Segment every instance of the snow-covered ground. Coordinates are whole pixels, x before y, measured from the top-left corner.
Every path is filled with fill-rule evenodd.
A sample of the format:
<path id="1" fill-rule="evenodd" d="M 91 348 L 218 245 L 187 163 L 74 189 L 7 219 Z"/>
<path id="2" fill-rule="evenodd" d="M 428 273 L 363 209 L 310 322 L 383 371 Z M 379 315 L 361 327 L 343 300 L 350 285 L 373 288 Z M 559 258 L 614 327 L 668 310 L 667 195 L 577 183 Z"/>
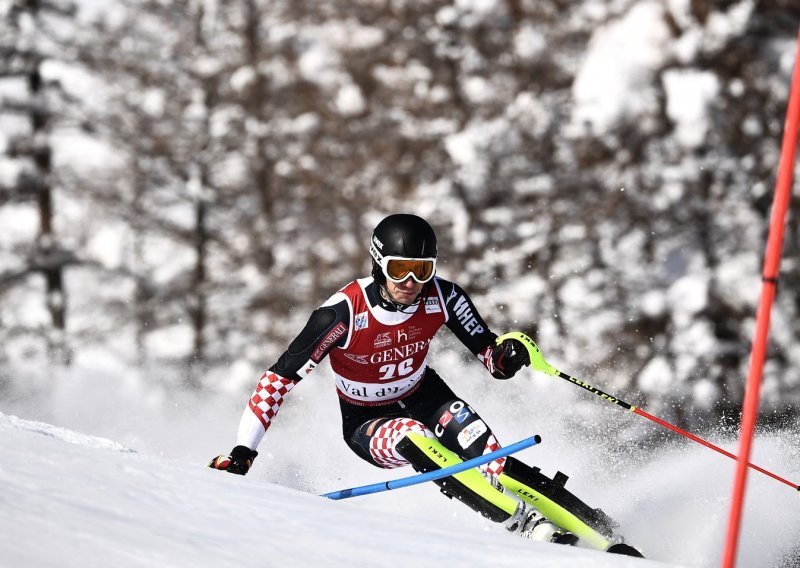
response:
<path id="1" fill-rule="evenodd" d="M 518 539 L 454 501 L 443 498 L 432 483 L 335 503 L 315 496 L 325 492 L 407 475 L 409 470 L 380 471 L 353 456 L 341 440 L 335 395 L 323 372 L 316 372 L 294 390 L 267 436 L 252 472 L 243 478 L 209 470 L 204 465 L 214 454 L 229 450 L 246 396 L 222 391 L 194 395 L 149 384 L 146 377 L 104 375 L 104 369 L 77 368 L 19 385 L 0 404 L 0 566 L 265 566 L 284 565 L 353 566 L 439 565 L 452 562 L 472 566 L 534 565 L 539 566 L 643 566 L 650 565 L 711 566 L 720 564 L 735 463 L 684 439 L 654 451 L 636 450 L 626 440 L 632 428 L 655 428 L 634 415 L 607 407 L 564 382 L 526 374 L 509 382 L 492 381 L 468 368 L 451 382 L 508 443 L 538 432 L 544 443 L 521 453 L 522 458 L 552 476 L 558 468 L 571 476 L 567 488 L 618 520 L 627 541 L 641 548 L 653 563 Z M 800 497 L 795 490 L 755 472 L 749 478 L 747 506 L 743 524 L 739 566 L 799 566 Z M 797 432 L 758 437 L 752 461 L 793 481 L 800 462 Z M 735 452 L 735 441 L 722 437 L 712 440 Z"/>
<path id="2" fill-rule="evenodd" d="M 657 565 L 595 552 L 527 541 L 452 524 L 432 523 L 412 512 L 367 510 L 355 503 L 331 501 L 254 478 L 237 478 L 190 463 L 138 454 L 114 442 L 41 423 L 0 414 L 0 436 L 3 459 L 0 468 L 2 516 L 0 522 L 0 565 L 21 567 L 106 566 L 124 567 L 155 566 L 427 566 L 450 565 L 511 566 L 523 563 L 540 566 L 638 566 Z M 431 495 L 435 492 L 430 488 L 421 492 Z"/>

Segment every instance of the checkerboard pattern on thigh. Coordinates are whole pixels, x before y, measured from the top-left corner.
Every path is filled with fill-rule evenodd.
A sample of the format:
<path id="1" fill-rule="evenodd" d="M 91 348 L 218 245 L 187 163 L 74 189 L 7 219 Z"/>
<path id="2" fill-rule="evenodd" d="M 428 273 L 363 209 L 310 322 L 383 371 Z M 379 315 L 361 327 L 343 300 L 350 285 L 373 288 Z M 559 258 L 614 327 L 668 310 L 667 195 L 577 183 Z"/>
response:
<path id="1" fill-rule="evenodd" d="M 432 434 L 425 425 L 415 420 L 407 418 L 398 418 L 389 420 L 380 425 L 370 439 L 370 452 L 376 464 L 387 469 L 402 467 L 410 463 L 395 450 L 396 445 L 407 432 L 415 432 L 433 438 Z"/>
<path id="2" fill-rule="evenodd" d="M 480 468 L 485 475 L 496 476 L 502 473 L 505 463 L 505 456 L 492 461 Z M 493 433 L 492 433 L 487 440 L 483 453 L 483 455 L 487 454 L 500 449 L 500 445 Z"/>
<path id="3" fill-rule="evenodd" d="M 295 385 L 295 381 L 289 380 L 274 373 L 266 372 L 261 378 L 249 402 L 249 406 L 252 411 L 260 421 L 266 430 L 269 426 L 272 419 L 276 414 L 285 397 L 288 393 Z"/>

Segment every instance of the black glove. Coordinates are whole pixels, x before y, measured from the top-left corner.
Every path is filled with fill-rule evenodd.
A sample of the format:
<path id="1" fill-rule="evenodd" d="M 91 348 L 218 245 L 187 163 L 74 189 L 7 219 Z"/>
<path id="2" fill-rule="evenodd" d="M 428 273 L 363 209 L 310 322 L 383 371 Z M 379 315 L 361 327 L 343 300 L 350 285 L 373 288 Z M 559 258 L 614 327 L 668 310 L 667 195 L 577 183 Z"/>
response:
<path id="1" fill-rule="evenodd" d="M 507 379 L 513 377 L 522 367 L 530 364 L 529 353 L 523 344 L 518 340 L 509 338 L 494 347 L 492 353 L 492 358 L 494 369 L 492 376 L 498 379 Z"/>
<path id="2" fill-rule="evenodd" d="M 228 456 L 222 455 L 215 457 L 209 464 L 210 468 L 226 471 L 230 473 L 241 475 L 245 475 L 251 467 L 254 460 L 259 453 L 245 446 L 240 445 L 233 448 Z"/>

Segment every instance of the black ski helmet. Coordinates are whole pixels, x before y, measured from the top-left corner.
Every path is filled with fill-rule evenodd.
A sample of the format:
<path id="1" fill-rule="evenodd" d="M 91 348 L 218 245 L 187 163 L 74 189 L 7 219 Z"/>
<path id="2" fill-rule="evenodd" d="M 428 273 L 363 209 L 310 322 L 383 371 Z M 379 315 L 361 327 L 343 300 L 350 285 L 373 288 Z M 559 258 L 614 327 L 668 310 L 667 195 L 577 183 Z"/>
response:
<path id="1" fill-rule="evenodd" d="M 410 214 L 393 214 L 383 219 L 375 228 L 372 235 L 370 245 L 370 252 L 372 259 L 372 277 L 378 284 L 385 284 L 385 277 L 379 264 L 384 256 L 397 256 L 407 258 L 437 258 L 437 242 L 435 232 L 428 222 L 418 216 Z"/>

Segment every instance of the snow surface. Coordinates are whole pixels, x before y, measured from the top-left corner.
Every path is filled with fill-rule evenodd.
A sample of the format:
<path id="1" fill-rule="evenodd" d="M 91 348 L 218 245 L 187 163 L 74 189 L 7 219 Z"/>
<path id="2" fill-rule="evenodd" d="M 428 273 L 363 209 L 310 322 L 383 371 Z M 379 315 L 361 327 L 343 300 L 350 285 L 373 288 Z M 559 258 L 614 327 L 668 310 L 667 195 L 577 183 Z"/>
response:
<path id="1" fill-rule="evenodd" d="M 315 497 L 325 492 L 411 475 L 410 469 L 378 470 L 355 457 L 341 440 L 336 397 L 323 368 L 295 389 L 266 437 L 251 474 L 243 478 L 209 470 L 204 466 L 213 455 L 230 449 L 245 400 L 234 383 L 224 382 L 226 390 L 196 394 L 165 388 L 166 378 L 155 373 L 120 372 L 111 359 L 29 379 L 0 403 L 0 566 L 269 566 L 280 565 L 429 566 L 454 563 L 469 566 L 535 565 L 540 566 L 708 566 L 720 564 L 735 462 L 681 438 L 652 449 L 627 443 L 659 429 L 637 416 L 603 404 L 565 382 L 524 373 L 521 378 L 504 382 L 486 380 L 485 373 L 460 363 L 451 350 L 437 355 L 440 369 L 450 368 L 451 384 L 474 406 L 507 444 L 538 432 L 544 443 L 521 452 L 520 457 L 552 477 L 558 469 L 570 475 L 567 487 L 593 507 L 600 507 L 620 523 L 620 532 L 651 559 L 646 562 L 592 551 L 521 540 L 456 501 L 445 499 L 431 483 L 335 503 Z M 795 536 L 800 529 L 800 496 L 789 487 L 755 472 L 749 478 L 739 566 L 797 566 L 800 555 Z M 758 435 L 751 461 L 793 481 L 800 459 L 797 431 Z M 734 439 L 721 433 L 708 439 L 735 453 Z"/>
<path id="2" fill-rule="evenodd" d="M 445 564 L 499 566 L 530 562 L 540 566 L 655 566 L 660 564 L 619 557 L 606 558 L 604 553 L 522 540 L 510 536 L 484 533 L 472 528 L 426 523 L 424 518 L 399 512 L 366 511 L 357 504 L 332 501 L 251 477 L 241 478 L 210 470 L 199 464 L 169 460 L 137 453 L 107 439 L 83 435 L 50 425 L 0 414 L 0 429 L 3 460 L 0 469 L 2 516 L 0 520 L 0 557 L 4 566 L 118 566 L 369 566 L 434 566 Z M 421 492 L 433 494 L 429 487 Z"/>

